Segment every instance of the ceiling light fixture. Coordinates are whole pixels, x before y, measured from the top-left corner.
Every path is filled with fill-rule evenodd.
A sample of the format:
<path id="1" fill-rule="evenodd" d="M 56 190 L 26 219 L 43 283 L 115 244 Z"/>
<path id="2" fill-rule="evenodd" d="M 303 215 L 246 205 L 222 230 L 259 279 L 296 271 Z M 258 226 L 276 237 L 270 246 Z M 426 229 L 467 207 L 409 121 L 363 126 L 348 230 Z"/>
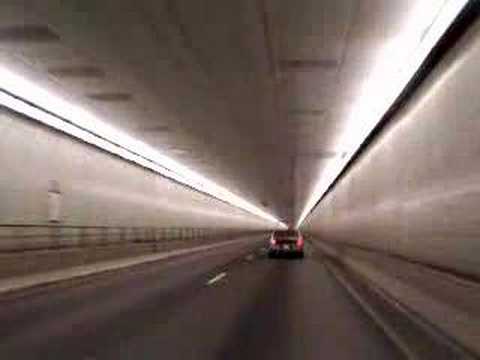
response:
<path id="1" fill-rule="evenodd" d="M 56 96 L 24 78 L 0 66 L 0 79 L 2 79 L 0 93 L 0 104 L 18 113 L 24 114 L 30 118 L 109 152 L 197 190 L 207 194 L 262 218 L 272 223 L 277 227 L 287 227 L 283 223 L 273 216 L 233 193 L 159 152 L 147 144 L 132 137 L 127 134 L 112 127 L 81 108 Z"/>
<path id="2" fill-rule="evenodd" d="M 347 123 L 346 130 L 339 136 L 337 149 L 345 153 L 345 156 L 335 158 L 330 161 L 320 175 L 319 180 L 309 198 L 296 224 L 297 228 L 301 225 L 365 140 L 408 84 L 439 40 L 470 0 L 461 0 L 427 1 L 417 0 L 417 5 L 410 13 L 403 31 L 386 45 L 379 55 L 376 63 L 353 107 L 350 118 Z"/>

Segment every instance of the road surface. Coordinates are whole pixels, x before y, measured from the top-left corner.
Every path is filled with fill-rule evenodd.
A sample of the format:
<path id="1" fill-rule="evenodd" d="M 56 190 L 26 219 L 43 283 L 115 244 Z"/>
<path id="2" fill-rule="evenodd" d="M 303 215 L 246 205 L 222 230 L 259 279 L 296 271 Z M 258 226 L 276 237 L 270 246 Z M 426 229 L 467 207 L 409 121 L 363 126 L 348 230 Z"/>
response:
<path id="1" fill-rule="evenodd" d="M 34 291 L 17 296 L 0 299 L 0 359 L 78 359 L 82 360 L 105 359 L 243 359 L 333 359 L 337 360 L 346 359 L 402 359 L 402 355 L 385 335 L 326 270 L 316 256 L 307 253 L 305 260 L 269 259 L 257 244 L 230 247 L 136 267 Z"/>

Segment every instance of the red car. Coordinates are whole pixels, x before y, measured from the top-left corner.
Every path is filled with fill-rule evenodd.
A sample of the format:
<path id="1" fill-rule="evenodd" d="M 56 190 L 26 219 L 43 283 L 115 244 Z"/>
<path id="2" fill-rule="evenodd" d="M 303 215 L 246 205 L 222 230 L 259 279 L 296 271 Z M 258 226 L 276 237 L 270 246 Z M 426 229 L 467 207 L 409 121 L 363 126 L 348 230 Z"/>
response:
<path id="1" fill-rule="evenodd" d="M 268 250 L 268 256 L 271 258 L 281 255 L 293 255 L 297 257 L 304 258 L 304 240 L 302 234 L 297 230 L 283 230 L 281 231 L 275 231 L 271 234 Z"/>

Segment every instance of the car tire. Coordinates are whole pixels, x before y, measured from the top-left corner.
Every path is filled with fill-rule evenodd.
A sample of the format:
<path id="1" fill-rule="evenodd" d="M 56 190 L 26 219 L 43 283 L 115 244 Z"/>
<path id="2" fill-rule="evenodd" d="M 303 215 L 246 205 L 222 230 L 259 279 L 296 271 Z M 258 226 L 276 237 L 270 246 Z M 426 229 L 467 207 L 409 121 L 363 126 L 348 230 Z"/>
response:
<path id="1" fill-rule="evenodd" d="M 271 251 L 268 252 L 268 257 L 269 259 L 273 259 L 275 256 L 275 254 Z"/>
<path id="2" fill-rule="evenodd" d="M 297 256 L 299 259 L 303 259 L 304 257 L 304 252 L 302 251 L 298 253 Z"/>

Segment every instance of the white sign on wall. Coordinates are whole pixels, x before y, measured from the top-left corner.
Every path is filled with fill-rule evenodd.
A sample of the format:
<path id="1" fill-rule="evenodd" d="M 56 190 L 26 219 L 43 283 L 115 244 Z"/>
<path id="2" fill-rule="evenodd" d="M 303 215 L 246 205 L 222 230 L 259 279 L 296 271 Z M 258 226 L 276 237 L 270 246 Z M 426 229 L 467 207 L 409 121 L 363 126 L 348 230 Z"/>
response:
<path id="1" fill-rule="evenodd" d="M 48 195 L 48 222 L 60 222 L 61 216 L 61 205 L 62 195 L 60 189 L 59 183 L 55 180 L 51 180 L 49 184 Z"/>

